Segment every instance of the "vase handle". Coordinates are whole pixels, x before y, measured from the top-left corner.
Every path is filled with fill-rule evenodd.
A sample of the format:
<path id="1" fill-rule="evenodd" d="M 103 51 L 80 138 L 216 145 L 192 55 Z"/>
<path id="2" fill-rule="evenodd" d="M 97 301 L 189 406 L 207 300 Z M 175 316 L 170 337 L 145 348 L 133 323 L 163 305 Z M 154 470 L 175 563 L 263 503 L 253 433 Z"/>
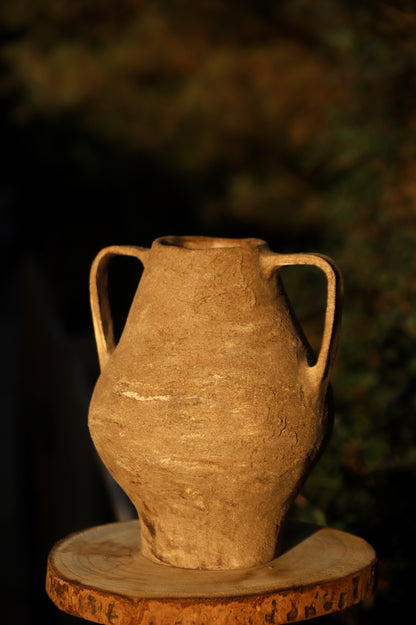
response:
<path id="1" fill-rule="evenodd" d="M 113 324 L 108 294 L 108 268 L 109 262 L 113 257 L 121 255 L 138 258 L 145 266 L 145 260 L 150 249 L 137 246 L 119 246 L 115 245 L 104 248 L 97 254 L 91 266 L 90 275 L 90 301 L 94 331 L 100 367 L 101 371 L 102 370 L 115 348 Z"/>
<path id="2" fill-rule="evenodd" d="M 328 383 L 338 344 L 340 326 L 343 289 L 342 273 L 332 259 L 326 256 L 313 253 L 279 254 L 273 253 L 264 257 L 265 269 L 269 276 L 276 270 L 285 266 L 302 265 L 312 265 L 317 267 L 325 273 L 327 280 L 327 299 L 323 334 L 321 346 L 316 363 L 310 367 L 308 371 L 318 386 Z"/>

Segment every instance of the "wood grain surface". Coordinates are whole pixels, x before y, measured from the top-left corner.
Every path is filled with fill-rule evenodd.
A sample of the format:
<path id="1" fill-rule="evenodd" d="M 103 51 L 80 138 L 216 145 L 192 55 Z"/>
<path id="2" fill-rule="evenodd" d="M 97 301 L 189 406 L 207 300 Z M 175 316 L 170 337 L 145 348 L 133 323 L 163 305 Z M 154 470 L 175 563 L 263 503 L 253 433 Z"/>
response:
<path id="1" fill-rule="evenodd" d="M 371 546 L 361 538 L 338 530 L 293 522 L 288 524 L 283 552 L 279 557 L 264 565 L 246 569 L 219 571 L 181 569 L 155 563 L 143 557 L 140 551 L 140 528 L 137 520 L 94 527 L 69 536 L 58 542 L 49 554 L 46 584 L 47 594 L 61 610 L 94 622 L 114 625 L 151 624 L 194 625 L 198 623 L 237 624 L 249 623 L 255 625 L 266 623 L 282 624 L 304 620 L 343 609 L 357 603 L 374 592 L 376 556 Z"/>

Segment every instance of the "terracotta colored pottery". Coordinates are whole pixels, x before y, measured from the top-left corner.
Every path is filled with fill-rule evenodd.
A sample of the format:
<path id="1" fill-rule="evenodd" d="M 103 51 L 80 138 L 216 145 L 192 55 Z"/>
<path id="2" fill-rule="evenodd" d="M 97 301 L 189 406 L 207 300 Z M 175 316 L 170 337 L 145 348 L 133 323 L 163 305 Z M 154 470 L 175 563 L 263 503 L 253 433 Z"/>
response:
<path id="1" fill-rule="evenodd" d="M 341 276 L 331 259 L 315 254 L 274 254 L 263 240 L 165 236 L 154 241 L 150 249 L 131 246 L 111 246 L 100 251 L 91 268 L 91 304 L 101 372 L 90 403 L 89 426 L 96 447 L 107 468 L 135 504 L 141 523 L 141 549 L 144 556 L 157 562 L 184 568 L 221 569 L 244 568 L 267 562 L 274 558 L 289 509 L 324 445 L 332 421 L 327 399 L 329 377 L 336 347 L 340 317 Z M 279 275 L 283 266 L 299 264 L 318 266 L 327 276 L 327 306 L 322 344 L 318 358 L 314 358 L 292 312 Z M 107 291 L 107 269 L 109 260 L 117 254 L 138 257 L 145 267 L 121 337 L 115 347 Z"/>

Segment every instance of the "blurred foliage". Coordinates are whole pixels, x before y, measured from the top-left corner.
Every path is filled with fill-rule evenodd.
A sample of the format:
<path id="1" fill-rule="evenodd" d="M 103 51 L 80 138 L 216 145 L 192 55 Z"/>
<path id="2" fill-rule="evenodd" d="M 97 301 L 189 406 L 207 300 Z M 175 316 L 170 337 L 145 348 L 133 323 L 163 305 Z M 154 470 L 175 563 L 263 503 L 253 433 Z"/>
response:
<path id="1" fill-rule="evenodd" d="M 61 245 L 67 235 L 80 253 L 63 264 L 66 277 L 82 275 L 90 261 L 91 245 L 113 243 L 119 234 L 129 243 L 149 243 L 153 236 L 192 230 L 196 233 L 237 236 L 259 235 L 280 251 L 318 251 L 334 257 L 345 277 L 345 304 L 340 353 L 334 378 L 336 417 L 331 443 L 307 483 L 295 515 L 359 532 L 374 543 L 383 562 L 378 613 L 398 616 L 397 605 L 405 601 L 405 579 L 416 551 L 414 533 L 408 523 L 415 513 L 413 490 L 416 465 L 415 393 L 416 383 L 416 323 L 414 290 L 416 266 L 416 3 L 408 1 L 289 0 L 281 2 L 210 2 L 107 0 L 3 0 L 1 8 L 3 76 L 1 86 L 11 161 L 5 168 L 5 185 L 13 190 L 21 236 L 28 245 L 33 228 L 49 234 L 40 241 L 61 259 Z M 319 346 L 323 312 L 315 293 L 322 293 L 321 279 L 310 273 L 288 274 L 288 288 L 298 302 L 297 310 L 314 345 Z M 67 225 L 51 224 L 45 212 L 58 203 Z M 36 204 L 35 213 L 24 207 L 30 199 Z M 103 207 L 108 210 L 108 219 L 102 224 Z"/>

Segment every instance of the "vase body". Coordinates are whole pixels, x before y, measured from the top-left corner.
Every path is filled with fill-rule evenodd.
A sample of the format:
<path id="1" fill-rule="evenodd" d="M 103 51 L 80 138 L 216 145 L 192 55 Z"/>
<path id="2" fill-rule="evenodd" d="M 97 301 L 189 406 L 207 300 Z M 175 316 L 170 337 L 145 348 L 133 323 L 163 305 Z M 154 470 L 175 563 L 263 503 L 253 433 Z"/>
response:
<path id="1" fill-rule="evenodd" d="M 287 513 L 323 446 L 330 427 L 331 416 L 327 401 L 328 381 L 337 335 L 340 283 L 338 271 L 330 260 L 314 255 L 281 255 L 272 253 L 265 242 L 254 239 L 237 240 L 196 237 L 165 237 L 155 240 L 150 249 L 113 247 L 102 251 L 92 267 L 92 308 L 102 370 L 94 390 L 89 409 L 89 428 L 96 448 L 107 468 L 134 503 L 141 523 L 141 548 L 143 555 L 157 562 L 185 568 L 220 569 L 245 568 L 266 562 L 274 558 Z M 319 265 L 327 274 L 329 295 L 322 349 L 316 362 L 295 320 L 279 276 L 281 266 L 302 263 Z M 120 341 L 114 346 L 105 287 L 106 264 L 113 254 L 137 255 L 145 266 Z"/>

